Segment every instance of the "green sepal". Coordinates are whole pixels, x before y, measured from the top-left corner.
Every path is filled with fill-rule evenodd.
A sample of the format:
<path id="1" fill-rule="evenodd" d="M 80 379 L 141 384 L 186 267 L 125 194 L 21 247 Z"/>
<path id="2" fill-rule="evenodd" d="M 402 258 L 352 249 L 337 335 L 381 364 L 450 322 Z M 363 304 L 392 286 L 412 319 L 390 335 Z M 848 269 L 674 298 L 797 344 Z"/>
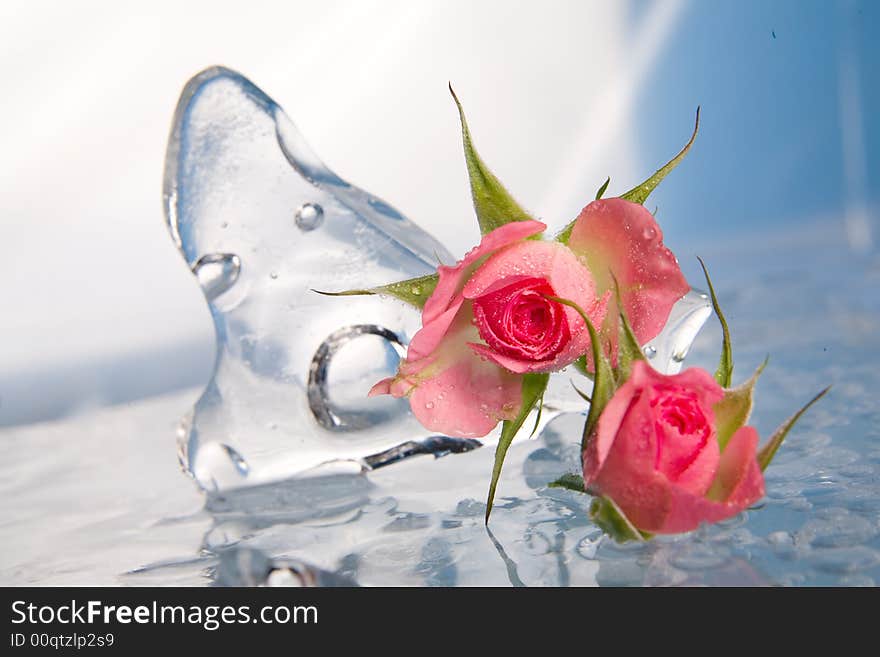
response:
<path id="1" fill-rule="evenodd" d="M 586 493 L 584 480 L 582 476 L 574 473 L 568 473 L 563 475 L 556 480 L 548 484 L 548 488 L 562 488 L 573 491 L 582 493 Z"/>
<path id="2" fill-rule="evenodd" d="M 549 380 L 549 373 L 525 373 L 522 380 L 522 406 L 520 412 L 514 420 L 505 420 L 502 424 L 501 436 L 496 447 L 494 464 L 487 499 L 487 507 L 485 517 L 486 525 L 488 523 L 492 508 L 498 482 L 506 453 L 515 436 L 536 403 L 540 402 Z"/>
<path id="3" fill-rule="evenodd" d="M 543 411 L 543 406 L 544 392 L 542 392 L 540 397 L 536 403 L 537 409 L 536 417 L 534 425 L 530 434 L 528 438 L 532 438 L 538 430 Z"/>
<path id="4" fill-rule="evenodd" d="M 695 125 L 691 138 L 678 154 L 674 157 L 645 181 L 620 196 L 620 198 L 636 203 L 643 204 L 650 194 L 659 184 L 683 159 L 690 149 L 694 142 L 698 132 L 700 115 L 700 108 L 698 107 L 696 113 Z"/>
<path id="5" fill-rule="evenodd" d="M 571 386 L 580 397 L 585 401 L 589 403 L 593 403 L 591 397 L 576 387 L 572 381 Z"/>
<path id="6" fill-rule="evenodd" d="M 433 293 L 439 279 L 438 274 L 435 273 L 373 288 L 350 290 L 339 292 L 329 292 L 317 290 L 312 291 L 328 296 L 382 295 L 395 297 L 419 309 L 423 308 L 427 300 Z"/>
<path id="7" fill-rule="evenodd" d="M 587 366 L 587 362 L 586 355 L 582 355 L 574 361 L 572 364 L 579 373 L 592 380 L 593 376 L 593 373 L 588 371 Z"/>
<path id="8" fill-rule="evenodd" d="M 449 90 L 458 108 L 461 123 L 464 152 L 471 187 L 473 202 L 482 236 L 508 223 L 533 219 L 512 197 L 497 178 L 486 166 L 474 148 L 462 106 L 450 83 Z"/>
<path id="9" fill-rule="evenodd" d="M 563 244 L 567 244 L 569 240 L 575 224 L 577 220 L 575 219 L 565 226 L 554 238 L 554 240 L 559 242 Z"/>
<path id="10" fill-rule="evenodd" d="M 722 352 L 720 357 L 719 364 L 714 376 L 715 380 L 724 388 L 731 387 L 733 370 L 734 366 L 732 354 L 731 339 L 729 328 L 726 320 L 722 312 L 707 269 L 705 264 L 699 256 L 697 257 L 703 270 L 710 293 L 713 309 L 720 322 L 722 329 Z"/>
<path id="11" fill-rule="evenodd" d="M 713 406 L 716 424 L 717 439 L 722 452 L 733 434 L 748 422 L 753 406 L 754 387 L 760 375 L 766 366 L 769 359 L 765 359 L 749 380 L 734 388 L 724 390 L 724 397 Z"/>
<path id="12" fill-rule="evenodd" d="M 618 364 L 616 374 L 617 383 L 620 385 L 629 378 L 633 363 L 638 360 L 646 360 L 645 356 L 623 309 L 618 281 L 612 272 L 612 278 L 616 304 L 620 323 L 618 329 L 619 336 L 618 343 Z"/>
<path id="13" fill-rule="evenodd" d="M 597 331 L 589 318 L 579 305 L 569 300 L 556 297 L 547 297 L 549 299 L 573 308 L 580 314 L 584 321 L 590 335 L 591 349 L 594 365 L 594 385 L 589 409 L 582 439 L 582 451 L 586 449 L 591 436 L 597 424 L 601 413 L 615 392 L 614 378 L 610 363 L 607 358 L 602 352 Z"/>
<path id="14" fill-rule="evenodd" d="M 554 238 L 555 240 L 567 245 L 572 231 L 577 220 L 575 219 L 565 226 Z M 610 175 L 603 184 L 598 188 L 595 199 L 600 200 L 606 191 L 608 186 L 610 183 Z"/>
<path id="15" fill-rule="evenodd" d="M 653 536 L 637 529 L 612 499 L 605 497 L 595 497 L 592 502 L 590 508 L 590 519 L 617 542 L 622 543 L 633 541 L 645 542 Z"/>
<path id="16" fill-rule="evenodd" d="M 804 413 L 830 390 L 832 386 L 828 386 L 820 392 L 808 402 L 797 412 L 789 418 L 776 430 L 767 443 L 758 451 L 757 458 L 758 463 L 762 471 L 765 470 L 772 460 L 785 438 L 787 434 Z"/>

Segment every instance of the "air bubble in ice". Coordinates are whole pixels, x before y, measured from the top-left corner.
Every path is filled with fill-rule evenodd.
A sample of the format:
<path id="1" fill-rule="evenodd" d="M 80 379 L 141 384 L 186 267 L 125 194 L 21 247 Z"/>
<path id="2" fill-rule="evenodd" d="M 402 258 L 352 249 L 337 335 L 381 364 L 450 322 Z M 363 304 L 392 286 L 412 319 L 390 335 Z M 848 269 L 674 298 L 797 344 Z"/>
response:
<path id="1" fill-rule="evenodd" d="M 241 260 L 237 255 L 225 253 L 213 253 L 201 256 L 191 268 L 194 273 L 208 300 L 212 300 L 231 288 L 238 279 L 241 269 Z"/>
<path id="2" fill-rule="evenodd" d="M 324 210 L 320 205 L 313 203 L 305 203 L 296 210 L 295 217 L 295 223 L 302 231 L 311 231 L 319 227 L 323 221 L 324 215 Z"/>

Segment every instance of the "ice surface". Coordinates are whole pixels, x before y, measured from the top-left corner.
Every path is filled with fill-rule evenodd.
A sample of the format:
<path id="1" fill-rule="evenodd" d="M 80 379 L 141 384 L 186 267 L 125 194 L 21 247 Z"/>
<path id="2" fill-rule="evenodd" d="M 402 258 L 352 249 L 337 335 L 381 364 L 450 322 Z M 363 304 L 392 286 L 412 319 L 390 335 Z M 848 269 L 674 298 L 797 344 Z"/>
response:
<path id="1" fill-rule="evenodd" d="M 880 583 L 880 413 L 876 399 L 880 376 L 876 337 L 880 332 L 880 260 L 853 257 L 841 232 L 829 231 L 792 245 L 789 235 L 774 243 L 767 235 L 700 250 L 709 264 L 734 335 L 735 383 L 744 380 L 769 352 L 771 361 L 760 379 L 752 422 L 764 440 L 787 415 L 827 384 L 834 389 L 797 424 L 766 473 L 767 495 L 754 508 L 722 523 L 676 537 L 660 537 L 644 545 L 616 545 L 588 520 L 589 497 L 546 486 L 563 473 L 575 471 L 582 419 L 574 413 L 558 416 L 537 439 L 519 441 L 509 449 L 488 534 L 482 522 L 493 449 L 477 449 L 450 457 L 415 456 L 365 474 L 339 473 L 202 495 L 178 472 L 173 453 L 173 429 L 179 417 L 200 395 L 195 390 L 108 409 L 54 423 L 0 430 L 6 456 L 0 463 L 0 583 L 8 585 L 272 585 L 333 584 L 446 586 L 719 585 L 799 585 L 874 586 Z M 721 331 L 711 322 L 694 343 L 687 363 L 713 369 L 717 361 Z"/>
<path id="2" fill-rule="evenodd" d="M 389 205 L 340 179 L 317 158 L 279 106 L 245 78 L 227 69 L 213 67 L 188 82 L 176 112 L 167 154 L 164 196 L 169 231 L 205 293 L 214 320 L 218 353 L 212 380 L 180 428 L 180 464 L 205 490 L 220 491 L 266 483 L 318 468 L 357 471 L 426 452 L 459 452 L 497 440 L 497 432 L 479 443 L 432 436 L 415 421 L 405 400 L 366 397 L 371 384 L 394 372 L 407 343 L 419 326 L 419 313 L 399 301 L 376 297 L 327 298 L 312 291 L 372 287 L 433 272 L 438 264 L 456 260 L 440 244 Z M 711 311 L 705 296 L 693 291 L 676 305 L 665 332 L 645 348 L 655 368 L 677 372 L 691 342 Z M 582 412 L 584 405 L 563 376 L 547 392 L 544 425 L 562 411 Z"/>

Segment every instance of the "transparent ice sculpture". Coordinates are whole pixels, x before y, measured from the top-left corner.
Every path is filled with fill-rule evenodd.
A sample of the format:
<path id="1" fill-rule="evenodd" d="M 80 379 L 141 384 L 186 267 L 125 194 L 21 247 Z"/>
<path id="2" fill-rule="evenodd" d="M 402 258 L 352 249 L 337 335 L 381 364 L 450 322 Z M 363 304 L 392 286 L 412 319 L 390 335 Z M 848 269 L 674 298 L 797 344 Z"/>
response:
<path id="1" fill-rule="evenodd" d="M 441 454 L 464 451 L 497 441 L 497 432 L 479 441 L 432 435 L 415 420 L 405 399 L 366 397 L 371 384 L 394 372 L 408 342 L 420 325 L 418 311 L 397 300 L 372 296 L 333 298 L 314 293 L 312 289 L 341 290 L 376 286 L 434 272 L 438 263 L 456 261 L 440 243 L 383 201 L 339 178 L 316 157 L 280 106 L 240 74 L 217 66 L 195 76 L 185 87 L 175 114 L 167 152 L 164 182 L 164 206 L 170 234 L 202 287 L 215 324 L 217 351 L 212 379 L 178 431 L 181 467 L 206 491 L 225 491 L 335 469 L 359 471 L 391 463 L 415 454 Z M 644 349 L 656 369 L 676 372 L 696 334 L 711 312 L 706 296 L 693 291 L 677 303 L 662 334 Z M 584 403 L 561 376 L 546 393 L 543 425 L 561 412 L 583 412 Z"/>

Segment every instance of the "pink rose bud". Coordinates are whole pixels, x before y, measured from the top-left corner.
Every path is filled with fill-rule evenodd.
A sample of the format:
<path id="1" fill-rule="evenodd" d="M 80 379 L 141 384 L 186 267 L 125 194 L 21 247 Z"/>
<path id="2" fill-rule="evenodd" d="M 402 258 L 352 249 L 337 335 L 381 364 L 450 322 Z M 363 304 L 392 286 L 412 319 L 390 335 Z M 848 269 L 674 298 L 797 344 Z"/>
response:
<path id="1" fill-rule="evenodd" d="M 676 533 L 694 530 L 701 522 L 713 523 L 735 515 L 764 496 L 764 479 L 756 458 L 758 435 L 752 427 L 744 426 L 733 435 L 722 451 L 717 440 L 713 405 L 722 399 L 723 390 L 706 371 L 694 367 L 674 376 L 661 375 L 643 361 L 637 361 L 628 380 L 620 387 L 604 409 L 584 454 L 584 482 L 591 493 L 611 498 L 638 530 L 654 533 Z"/>
<path id="2" fill-rule="evenodd" d="M 658 335 L 666 323 L 674 303 L 687 293 L 690 288 L 674 255 L 663 243 L 662 233 L 653 215 L 641 205 L 617 197 L 593 201 L 583 209 L 575 221 L 568 243 L 574 252 L 585 259 L 596 281 L 598 294 L 613 289 L 614 277 L 618 281 L 623 309 L 639 343 L 644 345 Z M 608 314 L 613 321 L 605 332 L 614 348 L 617 342 L 617 310 L 613 298 Z M 612 360 L 617 352 L 613 347 Z"/>
<path id="3" fill-rule="evenodd" d="M 570 250 L 562 244 L 525 239 L 546 229 L 545 224 L 535 221 L 517 221 L 502 226 L 485 235 L 480 244 L 453 267 L 440 266 L 438 284 L 423 308 L 422 327 L 414 336 L 396 377 L 378 382 L 369 394 L 391 394 L 396 397 L 409 396 L 412 412 L 426 428 L 456 437 L 477 437 L 487 435 L 499 421 L 516 418 L 522 404 L 522 375 L 528 372 L 546 372 L 561 369 L 585 353 L 590 348 L 589 335 L 578 312 L 547 297 L 561 297 L 577 303 L 597 325 L 604 319 L 608 296 L 598 299 L 592 274 Z"/>

